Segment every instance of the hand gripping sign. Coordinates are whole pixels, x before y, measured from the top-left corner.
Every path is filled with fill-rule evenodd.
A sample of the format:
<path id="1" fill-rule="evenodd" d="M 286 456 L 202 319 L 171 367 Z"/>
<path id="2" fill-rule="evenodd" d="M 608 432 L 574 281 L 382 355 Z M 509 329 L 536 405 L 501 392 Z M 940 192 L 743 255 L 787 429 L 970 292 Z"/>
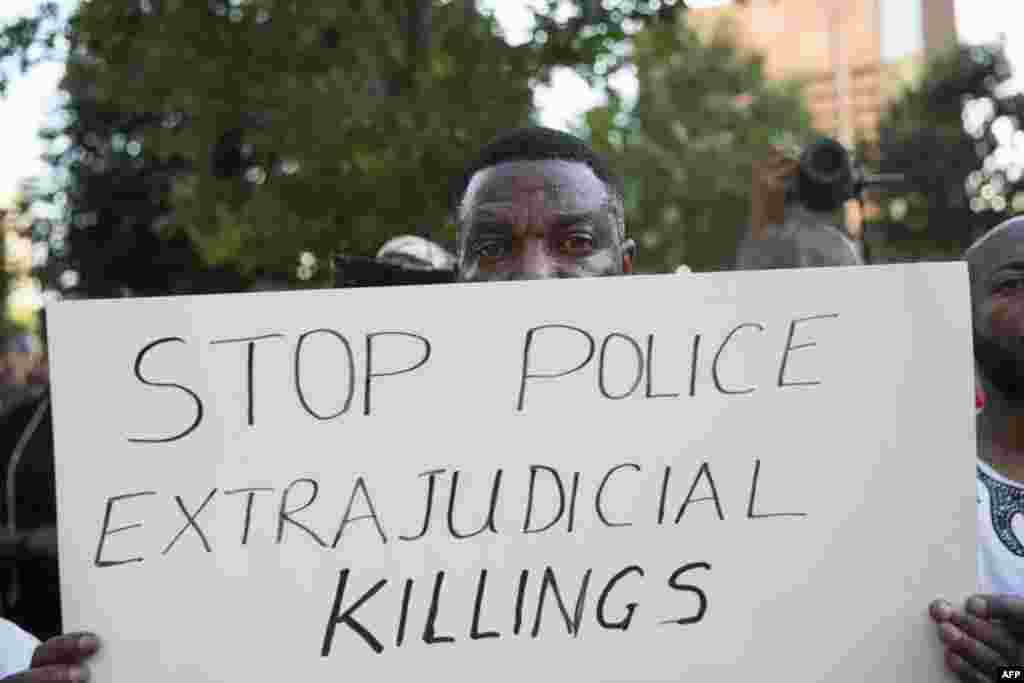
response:
<path id="1" fill-rule="evenodd" d="M 794 681 L 935 680 L 942 660 L 924 608 L 934 596 L 972 590 L 974 583 L 973 419 L 961 401 L 972 382 L 967 276 L 961 263 L 909 266 L 605 278 L 594 280 L 458 285 L 65 303 L 50 308 L 63 602 L 66 629 L 90 628 L 105 638 L 96 678 L 109 681 L 394 680 L 411 677 L 445 680 L 671 681 L 766 676 Z"/>

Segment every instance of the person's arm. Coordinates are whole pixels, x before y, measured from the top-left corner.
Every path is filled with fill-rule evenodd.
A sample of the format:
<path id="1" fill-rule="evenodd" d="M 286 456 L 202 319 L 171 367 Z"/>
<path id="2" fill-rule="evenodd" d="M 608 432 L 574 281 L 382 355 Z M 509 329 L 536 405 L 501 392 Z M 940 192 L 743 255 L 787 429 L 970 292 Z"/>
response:
<path id="1" fill-rule="evenodd" d="M 55 527 L 50 526 L 14 534 L 0 531 L 0 564 L 31 558 L 38 558 L 57 559 L 58 555 L 57 546 L 57 532 Z"/>
<path id="2" fill-rule="evenodd" d="M 798 172 L 799 162 L 786 154 L 779 148 L 772 148 L 767 158 L 754 162 L 752 176 L 750 218 L 750 236 L 754 241 L 766 237 L 769 226 L 782 224 L 785 220 L 786 191 Z"/>
<path id="3" fill-rule="evenodd" d="M 29 668 L 22 672 L 0 679 L 0 683 L 83 683 L 88 680 L 89 674 L 86 661 L 97 652 L 100 646 L 98 638 L 90 633 L 73 633 L 55 637 L 42 644 L 35 650 Z"/>
<path id="4" fill-rule="evenodd" d="M 1008 595 L 977 595 L 968 599 L 963 610 L 957 609 L 945 600 L 936 600 L 929 605 L 929 612 L 938 629 L 938 636 L 945 646 L 945 661 L 947 668 L 965 683 L 996 683 L 1000 666 L 1024 666 L 1024 599 Z"/>

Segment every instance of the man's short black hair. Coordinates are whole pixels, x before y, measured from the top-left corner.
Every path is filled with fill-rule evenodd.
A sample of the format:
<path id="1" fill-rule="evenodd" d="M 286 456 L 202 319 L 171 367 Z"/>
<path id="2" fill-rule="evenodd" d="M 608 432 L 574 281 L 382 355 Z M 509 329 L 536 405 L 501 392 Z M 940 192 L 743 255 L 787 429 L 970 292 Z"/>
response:
<path id="1" fill-rule="evenodd" d="M 585 163 L 603 181 L 618 201 L 623 202 L 624 189 L 622 180 L 608 165 L 605 161 L 584 142 L 573 135 L 545 127 L 523 127 L 503 134 L 482 148 L 477 158 L 467 169 L 453 189 L 451 201 L 453 210 L 457 211 L 472 178 L 479 171 L 504 162 L 558 160 Z"/>

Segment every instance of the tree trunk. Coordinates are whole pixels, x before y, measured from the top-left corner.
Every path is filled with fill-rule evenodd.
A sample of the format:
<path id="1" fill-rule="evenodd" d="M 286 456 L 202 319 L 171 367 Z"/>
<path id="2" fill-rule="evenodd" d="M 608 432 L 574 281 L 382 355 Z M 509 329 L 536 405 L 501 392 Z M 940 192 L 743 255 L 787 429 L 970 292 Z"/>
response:
<path id="1" fill-rule="evenodd" d="M 432 16 L 432 0 L 408 0 L 408 9 L 406 30 L 407 46 L 407 84 L 416 90 L 421 80 L 429 77 L 430 69 Z"/>

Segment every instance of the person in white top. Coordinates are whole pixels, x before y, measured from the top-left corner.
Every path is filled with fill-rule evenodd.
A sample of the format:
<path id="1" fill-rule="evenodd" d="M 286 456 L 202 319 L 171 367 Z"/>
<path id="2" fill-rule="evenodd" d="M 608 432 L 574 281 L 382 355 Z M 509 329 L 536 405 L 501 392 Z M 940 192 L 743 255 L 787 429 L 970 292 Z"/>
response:
<path id="1" fill-rule="evenodd" d="M 0 683 L 51 683 L 64 680 L 69 683 L 85 683 L 90 676 L 85 662 L 99 650 L 99 640 L 92 633 L 73 633 L 55 637 L 41 644 L 37 639 L 10 621 L 0 618 Z"/>
<path id="2" fill-rule="evenodd" d="M 36 638 L 22 629 L 12 622 L 0 618 L 0 681 L 4 677 L 23 672 L 29 668 L 33 653 L 40 643 Z"/>
<path id="3" fill-rule="evenodd" d="M 930 614 L 937 625 L 939 638 L 944 642 L 946 666 L 963 681 L 998 681 L 999 666 L 1024 666 L 1024 217 L 1005 221 L 982 237 L 966 253 L 970 279 L 974 332 L 974 351 L 979 385 L 976 405 L 981 404 L 977 418 L 977 495 L 979 530 L 977 557 L 981 594 L 969 597 L 961 609 L 942 599 L 930 604 Z"/>

